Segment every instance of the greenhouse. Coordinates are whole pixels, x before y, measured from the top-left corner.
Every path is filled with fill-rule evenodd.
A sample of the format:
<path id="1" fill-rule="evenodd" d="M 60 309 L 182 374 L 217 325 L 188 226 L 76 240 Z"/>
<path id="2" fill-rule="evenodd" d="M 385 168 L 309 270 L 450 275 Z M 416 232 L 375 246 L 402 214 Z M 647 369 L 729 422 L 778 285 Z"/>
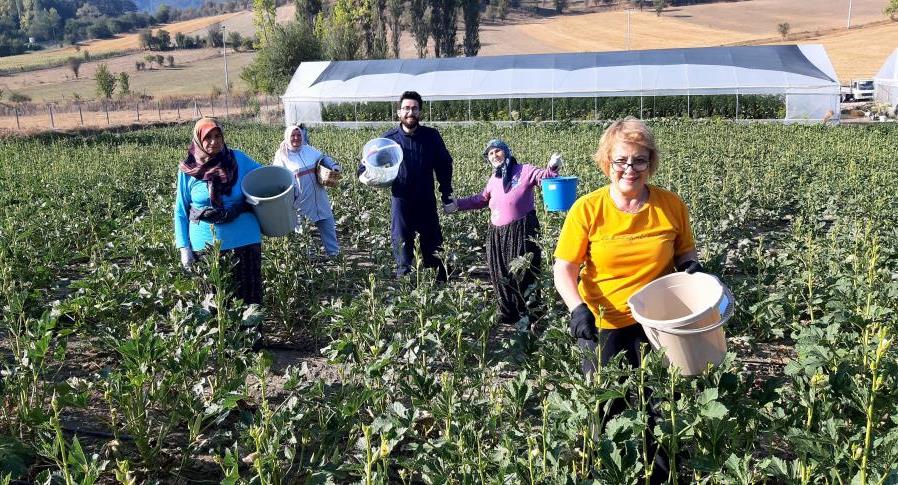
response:
<path id="1" fill-rule="evenodd" d="M 898 106 L 898 49 L 895 49 L 886 60 L 883 65 L 874 77 L 874 98 L 877 103 L 886 103 L 892 106 Z"/>
<path id="2" fill-rule="evenodd" d="M 840 90 L 835 71 L 822 44 L 663 49 L 659 50 L 412 59 L 305 62 L 299 65 L 283 97 L 286 122 L 389 121 L 393 116 L 393 105 L 404 90 L 417 90 L 425 100 L 423 119 L 432 120 L 589 120 L 615 118 L 626 114 L 641 117 L 674 116 L 705 117 L 714 116 L 811 121 L 838 119 Z"/>

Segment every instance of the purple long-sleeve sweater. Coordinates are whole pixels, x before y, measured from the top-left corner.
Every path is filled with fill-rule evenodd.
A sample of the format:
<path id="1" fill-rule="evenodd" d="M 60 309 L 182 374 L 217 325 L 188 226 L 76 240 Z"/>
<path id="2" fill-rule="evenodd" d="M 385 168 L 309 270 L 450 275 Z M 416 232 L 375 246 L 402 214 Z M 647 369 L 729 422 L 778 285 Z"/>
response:
<path id="1" fill-rule="evenodd" d="M 522 218 L 535 208 L 534 203 L 533 189 L 542 179 L 557 176 L 559 172 L 549 169 L 541 169 L 529 164 L 518 164 L 512 166 L 512 176 L 511 189 L 506 193 L 503 189 L 502 179 L 494 175 L 490 177 L 482 193 L 469 197 L 455 200 L 459 210 L 470 210 L 481 209 L 489 206 L 491 213 L 491 223 L 495 226 L 503 226 Z"/>

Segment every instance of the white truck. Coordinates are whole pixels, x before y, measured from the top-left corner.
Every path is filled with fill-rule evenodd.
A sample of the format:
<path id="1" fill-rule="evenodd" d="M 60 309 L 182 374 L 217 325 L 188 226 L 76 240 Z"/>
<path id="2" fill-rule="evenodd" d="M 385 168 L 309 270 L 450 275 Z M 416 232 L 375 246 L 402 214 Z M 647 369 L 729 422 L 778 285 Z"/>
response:
<path id="1" fill-rule="evenodd" d="M 874 83 L 872 79 L 861 79 L 857 80 L 853 80 L 849 86 L 841 86 L 841 98 L 842 102 L 861 101 L 872 101 L 874 93 Z"/>

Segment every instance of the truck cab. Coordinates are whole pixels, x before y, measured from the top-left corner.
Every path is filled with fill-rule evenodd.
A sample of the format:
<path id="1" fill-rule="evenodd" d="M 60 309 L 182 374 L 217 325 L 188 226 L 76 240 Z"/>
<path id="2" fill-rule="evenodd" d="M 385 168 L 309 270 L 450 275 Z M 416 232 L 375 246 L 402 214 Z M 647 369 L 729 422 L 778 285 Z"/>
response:
<path id="1" fill-rule="evenodd" d="M 872 79 L 861 79 L 857 80 L 853 80 L 848 87 L 843 86 L 841 91 L 842 102 L 859 101 L 872 101 L 874 93 L 874 83 Z"/>

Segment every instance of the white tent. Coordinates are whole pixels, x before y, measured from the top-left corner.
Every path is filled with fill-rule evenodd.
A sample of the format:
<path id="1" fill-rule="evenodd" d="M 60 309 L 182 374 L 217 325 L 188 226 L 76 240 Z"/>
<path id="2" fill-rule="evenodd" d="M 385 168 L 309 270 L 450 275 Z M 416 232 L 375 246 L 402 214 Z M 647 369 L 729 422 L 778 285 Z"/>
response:
<path id="1" fill-rule="evenodd" d="M 840 89 L 835 72 L 823 46 L 817 44 L 666 49 L 660 50 L 414 59 L 309 62 L 300 63 L 283 97 L 286 122 L 321 122 L 321 103 L 396 101 L 404 90 L 417 90 L 427 100 L 443 100 L 576 97 L 742 95 L 783 95 L 786 99 L 786 120 L 821 120 L 829 115 L 838 118 Z"/>
<path id="2" fill-rule="evenodd" d="M 895 49 L 886 60 L 874 78 L 874 98 L 876 102 L 887 103 L 892 106 L 898 105 L 898 49 Z"/>

